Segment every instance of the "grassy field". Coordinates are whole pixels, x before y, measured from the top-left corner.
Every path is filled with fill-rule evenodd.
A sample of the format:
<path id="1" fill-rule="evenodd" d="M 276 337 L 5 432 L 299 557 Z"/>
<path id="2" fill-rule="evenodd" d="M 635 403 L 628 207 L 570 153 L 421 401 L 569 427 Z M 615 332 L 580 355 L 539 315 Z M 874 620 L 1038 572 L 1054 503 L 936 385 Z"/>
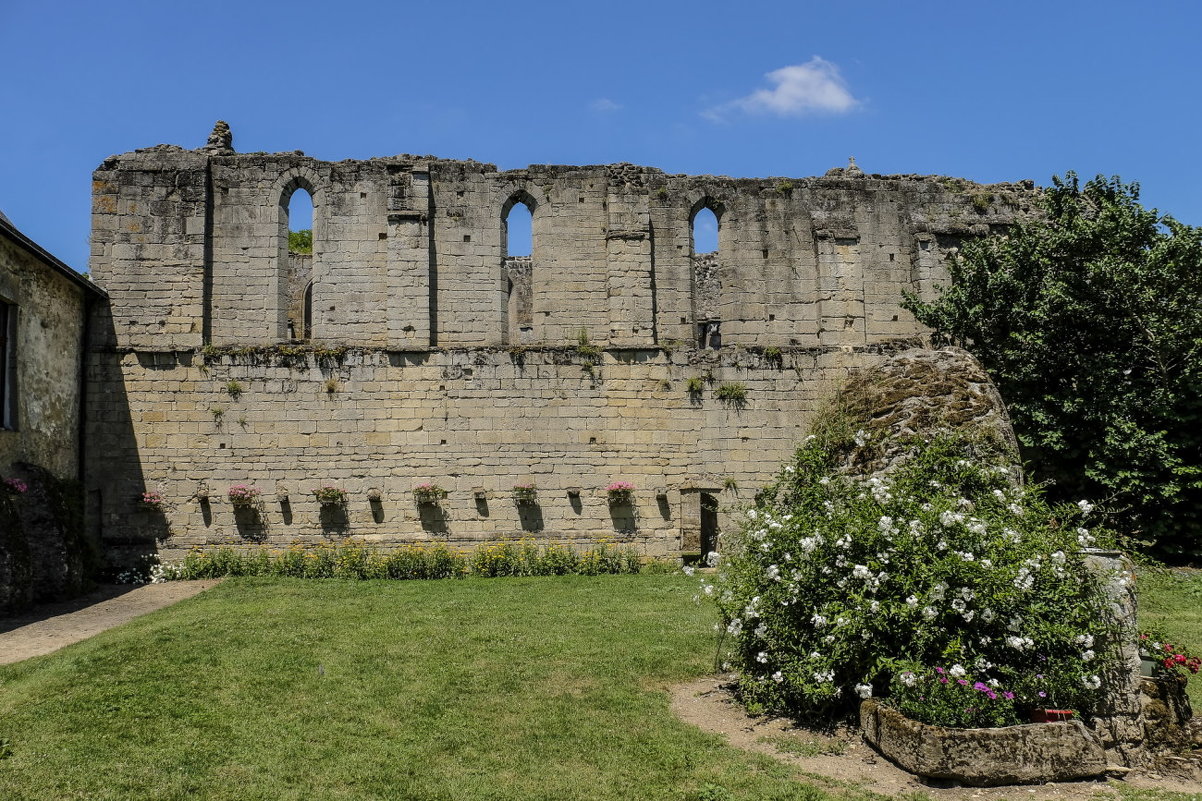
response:
<path id="1" fill-rule="evenodd" d="M 0 798 L 10 801 L 141 799 L 653 799 L 691 800 L 868 798 L 852 788 L 816 788 L 775 760 L 740 752 L 672 717 L 664 687 L 713 669 L 712 610 L 692 604 L 695 580 L 660 575 L 409 582 L 265 579 L 231 579 L 207 593 L 46 657 L 0 668 L 0 745 L 6 738 L 12 755 L 0 760 Z M 1179 588 L 1143 582 L 1149 613 L 1198 632 L 1198 600 L 1178 599 Z"/>
<path id="2" fill-rule="evenodd" d="M 1139 613 L 1141 626 L 1156 625 L 1175 643 L 1184 643 L 1193 655 L 1202 655 L 1202 571 L 1177 571 L 1142 570 L 1137 577 L 1140 604 Z M 1202 673 L 1190 680 L 1188 690 L 1195 715 L 1202 714 Z"/>
<path id="3" fill-rule="evenodd" d="M 443 799 L 779 799 L 820 797 L 793 781 L 790 771 L 765 758 L 743 754 L 671 717 L 664 686 L 711 670 L 713 656 L 712 613 L 691 603 L 695 581 L 666 575 L 415 582 L 234 579 L 196 598 L 50 656 L 0 668 L 0 735 L 11 742 L 12 757 L 0 761 L 0 798 L 7 799 Z"/>

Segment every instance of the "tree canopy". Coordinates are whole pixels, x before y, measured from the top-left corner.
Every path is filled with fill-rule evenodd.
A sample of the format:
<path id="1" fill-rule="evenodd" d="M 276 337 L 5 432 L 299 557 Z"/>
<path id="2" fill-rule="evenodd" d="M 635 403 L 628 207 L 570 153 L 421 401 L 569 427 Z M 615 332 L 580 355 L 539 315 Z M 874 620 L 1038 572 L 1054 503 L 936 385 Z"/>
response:
<path id="1" fill-rule="evenodd" d="M 1116 527 L 1163 555 L 1190 558 L 1202 554 L 1202 231 L 1139 204 L 1139 185 L 1099 176 L 1083 185 L 1072 172 L 1043 191 L 1041 216 L 1012 226 L 1006 233 L 968 242 L 950 262 L 951 284 L 931 303 L 908 294 L 903 305 L 933 330 L 936 342 L 960 344 L 976 355 L 993 377 L 1007 402 L 1025 459 L 1036 478 L 1053 481 L 1050 491 L 1055 499 L 1094 498 L 1111 510 Z"/>
<path id="2" fill-rule="evenodd" d="M 295 231 L 289 231 L 288 244 L 289 252 L 300 254 L 312 254 L 313 242 L 311 229 L 306 229 Z"/>

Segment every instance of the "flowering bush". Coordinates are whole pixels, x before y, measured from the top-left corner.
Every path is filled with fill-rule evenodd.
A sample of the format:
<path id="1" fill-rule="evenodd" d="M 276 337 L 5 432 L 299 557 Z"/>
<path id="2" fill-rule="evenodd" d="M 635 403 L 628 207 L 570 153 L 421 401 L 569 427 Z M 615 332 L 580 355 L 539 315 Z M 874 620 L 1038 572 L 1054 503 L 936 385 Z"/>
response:
<path id="1" fill-rule="evenodd" d="M 140 506 L 149 510 L 161 510 L 165 504 L 165 500 L 161 493 L 154 491 L 144 491 L 139 497 L 138 501 Z"/>
<path id="2" fill-rule="evenodd" d="M 259 503 L 261 495 L 261 490 L 252 486 L 244 484 L 234 484 L 228 489 L 227 496 L 232 505 L 236 508 L 256 508 Z"/>
<path id="3" fill-rule="evenodd" d="M 969 728 L 1015 725 L 1030 721 L 1020 715 L 1014 702 L 1017 697 L 1015 692 L 1002 686 L 999 680 L 987 678 L 983 681 L 962 665 L 954 664 L 947 669 L 940 665 L 929 671 L 920 668 L 915 671 L 903 670 L 895 674 L 889 689 L 889 703 L 909 718 L 922 722 Z"/>
<path id="4" fill-rule="evenodd" d="M 633 483 L 625 481 L 615 481 L 608 485 L 606 489 L 608 500 L 610 504 L 627 503 L 631 501 L 635 488 Z"/>
<path id="5" fill-rule="evenodd" d="M 948 435 L 909 444 L 911 454 L 885 478 L 848 476 L 835 471 L 831 449 L 811 437 L 771 487 L 760 493 L 741 532 L 731 539 L 715 585 L 703 585 L 703 592 L 716 598 L 741 671 L 740 691 L 750 706 L 812 715 L 829 713 L 869 695 L 897 692 L 900 702 L 913 711 L 913 697 L 897 690 L 902 675 L 928 676 L 936 667 L 957 666 L 964 671 L 953 687 L 931 687 L 928 722 L 956 725 L 969 718 L 1010 719 L 989 705 L 1044 706 L 1038 692 L 1087 713 L 1095 702 L 1114 649 L 1110 605 L 1098 578 L 1085 569 L 1077 548 L 1093 543 L 1093 533 L 1068 521 L 1088 516 L 1091 506 L 1049 508 L 1034 489 L 1013 486 L 1008 469 L 975 461 L 973 443 Z M 952 714 L 958 694 L 974 701 Z M 967 714 L 967 706 L 991 710 Z M 1040 675 L 1038 691 L 1030 677 Z"/>
<path id="6" fill-rule="evenodd" d="M 436 504 L 447 496 L 447 491 L 436 484 L 426 482 L 418 485 L 414 487 L 413 493 L 418 503 L 423 504 Z"/>
<path id="7" fill-rule="evenodd" d="M 28 487 L 27 483 L 20 479 L 11 477 L 0 480 L 0 487 L 14 494 L 23 494 L 28 491 Z"/>
<path id="8" fill-rule="evenodd" d="M 522 504 L 533 503 L 537 498 L 537 489 L 535 483 L 526 483 L 522 484 L 515 484 L 513 487 L 513 494 L 515 502 Z"/>
<path id="9" fill-rule="evenodd" d="M 348 496 L 346 490 L 336 486 L 328 484 L 324 484 L 311 490 L 318 502 L 323 506 L 335 506 L 339 507 L 347 505 Z"/>
<path id="10" fill-rule="evenodd" d="M 1202 658 L 1192 655 L 1182 646 L 1172 644 L 1164 641 L 1164 637 L 1157 632 L 1148 632 L 1140 634 L 1140 648 L 1142 654 L 1157 662 L 1166 673 L 1173 675 L 1197 674 L 1202 668 Z"/>

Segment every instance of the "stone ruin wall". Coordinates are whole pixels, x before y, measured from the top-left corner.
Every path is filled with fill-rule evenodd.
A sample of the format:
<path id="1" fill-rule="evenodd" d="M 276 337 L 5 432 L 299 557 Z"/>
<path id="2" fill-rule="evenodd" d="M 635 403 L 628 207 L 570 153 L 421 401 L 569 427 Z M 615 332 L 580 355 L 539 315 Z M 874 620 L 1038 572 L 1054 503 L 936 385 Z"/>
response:
<path id="1" fill-rule="evenodd" d="M 725 506 L 750 499 L 790 454 L 814 410 L 848 371 L 865 368 L 921 329 L 899 304 L 903 289 L 929 297 L 944 278 L 947 253 L 963 239 L 1006 225 L 1030 209 L 1030 184 L 982 186 L 950 178 L 864 175 L 855 166 L 808 179 L 738 179 L 676 175 L 632 165 L 540 166 L 503 172 L 488 164 L 408 156 L 326 163 L 297 153 L 251 154 L 161 146 L 110 158 L 94 174 L 92 273 L 112 297 L 89 361 L 89 512 L 109 547 L 177 556 L 192 545 L 315 542 L 347 534 L 382 543 L 435 541 L 464 544 L 525 535 L 572 542 L 628 541 L 655 555 L 699 549 L 706 494 Z M 287 198 L 301 186 L 314 200 L 314 255 L 302 261 L 287 255 Z M 504 218 L 517 201 L 532 210 L 533 252 L 529 260 L 506 258 Z M 719 218 L 720 246 L 716 256 L 693 254 L 691 220 L 704 207 Z M 234 514 L 224 493 L 233 482 L 252 482 L 265 493 L 262 514 L 252 519 Z M 350 491 L 346 514 L 322 511 L 309 491 L 326 480 Z M 424 480 L 451 491 L 440 508 L 416 506 L 410 490 Z M 637 485 L 633 508 L 608 506 L 603 487 L 616 479 Z M 169 501 L 163 513 L 138 510 L 134 501 L 143 489 L 159 489 Z M 534 480 L 540 504 L 519 509 L 511 500 L 513 484 Z M 715 393 L 726 382 L 746 385 L 744 402 L 721 402 Z M 296 324 L 311 281 L 311 340 Z"/>

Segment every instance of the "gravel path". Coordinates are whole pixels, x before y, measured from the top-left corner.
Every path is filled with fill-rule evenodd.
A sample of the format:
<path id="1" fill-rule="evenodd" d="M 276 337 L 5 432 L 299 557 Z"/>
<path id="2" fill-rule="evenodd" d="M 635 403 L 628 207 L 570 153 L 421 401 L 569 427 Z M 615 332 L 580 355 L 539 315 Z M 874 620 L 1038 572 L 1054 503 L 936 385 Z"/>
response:
<path id="1" fill-rule="evenodd" d="M 8 664 L 52 652 L 148 613 L 193 596 L 216 585 L 219 580 L 199 580 L 195 581 L 178 581 L 134 587 L 130 585 L 105 585 L 89 595 L 70 601 L 43 605 L 13 618 L 0 618 L 0 664 Z"/>

